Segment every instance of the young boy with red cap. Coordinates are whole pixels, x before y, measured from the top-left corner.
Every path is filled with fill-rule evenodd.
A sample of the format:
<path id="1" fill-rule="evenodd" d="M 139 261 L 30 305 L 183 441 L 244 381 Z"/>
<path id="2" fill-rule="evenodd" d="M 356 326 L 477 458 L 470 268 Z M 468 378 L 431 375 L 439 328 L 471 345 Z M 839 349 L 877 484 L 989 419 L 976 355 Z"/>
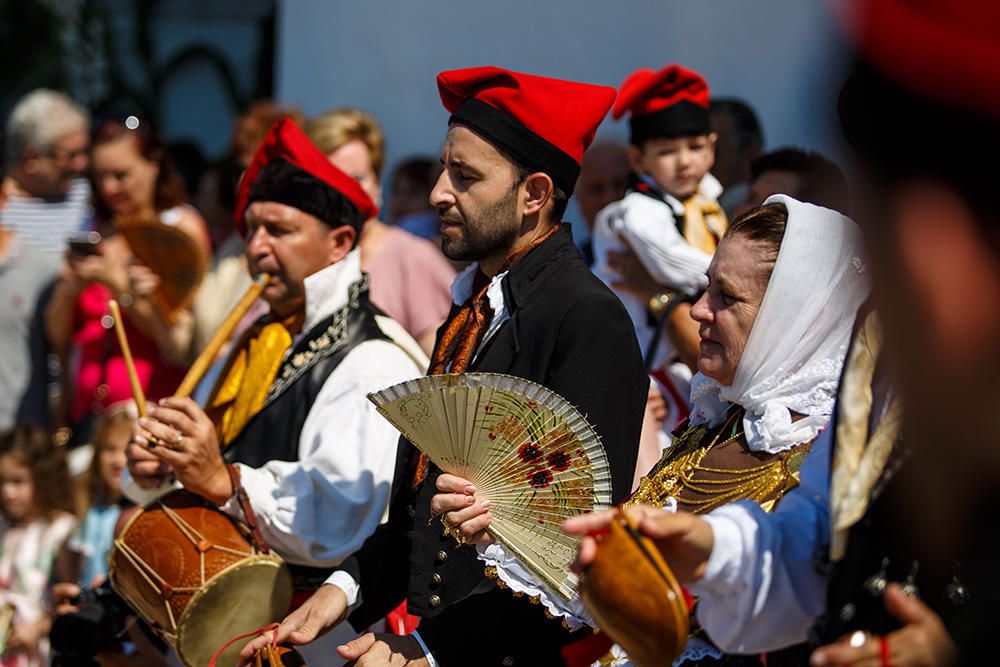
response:
<path id="1" fill-rule="evenodd" d="M 612 289 L 619 276 L 610 264 L 608 254 L 632 250 L 655 282 L 668 290 L 642 296 L 616 289 L 633 321 L 641 347 L 649 362 L 669 366 L 676 391 L 671 393 L 686 401 L 690 369 L 678 362 L 676 350 L 661 334 L 656 342 L 657 322 L 671 298 L 697 295 L 706 285 L 705 275 L 716 245 L 727 227 L 726 216 L 716 200 L 723 188 L 709 172 L 714 162 L 715 135 L 711 130 L 709 110 L 709 89 L 704 79 L 695 72 L 678 65 L 670 65 L 657 72 L 649 69 L 637 70 L 624 81 L 613 110 L 614 119 L 629 114 L 630 136 L 629 157 L 632 171 L 629 191 L 625 198 L 606 207 L 598 215 L 593 233 L 594 271 Z"/>

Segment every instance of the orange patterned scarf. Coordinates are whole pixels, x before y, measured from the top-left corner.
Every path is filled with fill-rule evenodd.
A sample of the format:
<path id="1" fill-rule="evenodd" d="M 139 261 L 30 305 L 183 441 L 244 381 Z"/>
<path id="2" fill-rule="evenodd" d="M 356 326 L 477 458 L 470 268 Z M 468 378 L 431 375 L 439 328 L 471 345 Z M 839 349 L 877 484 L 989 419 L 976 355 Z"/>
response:
<path id="1" fill-rule="evenodd" d="M 489 304 L 487 293 L 491 279 L 477 269 L 471 296 L 447 324 L 435 348 L 427 375 L 466 372 L 488 328 L 494 314 Z M 560 222 L 540 237 L 508 254 L 503 264 L 497 272 L 498 275 L 508 270 L 536 247 L 543 243 L 562 227 Z M 420 453 L 412 478 L 414 489 L 425 479 L 428 467 L 426 454 Z"/>

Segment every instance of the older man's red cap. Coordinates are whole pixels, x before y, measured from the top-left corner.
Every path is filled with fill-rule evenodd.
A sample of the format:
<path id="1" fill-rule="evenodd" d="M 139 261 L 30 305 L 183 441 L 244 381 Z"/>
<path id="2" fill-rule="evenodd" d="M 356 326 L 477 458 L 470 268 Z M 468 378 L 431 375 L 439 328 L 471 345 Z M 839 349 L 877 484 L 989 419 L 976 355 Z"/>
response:
<path id="1" fill-rule="evenodd" d="M 597 130 L 614 101 L 615 93 L 613 88 L 519 73 L 494 67 L 478 67 L 442 72 L 436 77 L 443 106 L 452 113 L 451 122 L 466 125 L 509 153 L 525 167 L 548 173 L 559 188 L 569 195 L 575 186 L 584 152 L 593 140 Z"/>
<path id="2" fill-rule="evenodd" d="M 711 132 L 709 109 L 709 88 L 703 77 L 694 71 L 672 63 L 657 72 L 647 68 L 635 71 L 624 80 L 612 113 L 616 120 L 628 113 L 630 117 L 631 142 L 637 145 L 648 139 L 659 137 L 695 136 Z"/>
<path id="3" fill-rule="evenodd" d="M 334 166 L 323 153 L 316 148 L 297 125 L 289 119 L 281 119 L 271 128 L 246 171 L 240 184 L 234 214 L 236 225 L 241 234 L 245 233 L 244 213 L 252 201 L 273 201 L 292 206 L 312 215 L 332 226 L 350 225 L 359 231 L 364 221 L 377 215 L 378 208 L 355 180 Z"/>

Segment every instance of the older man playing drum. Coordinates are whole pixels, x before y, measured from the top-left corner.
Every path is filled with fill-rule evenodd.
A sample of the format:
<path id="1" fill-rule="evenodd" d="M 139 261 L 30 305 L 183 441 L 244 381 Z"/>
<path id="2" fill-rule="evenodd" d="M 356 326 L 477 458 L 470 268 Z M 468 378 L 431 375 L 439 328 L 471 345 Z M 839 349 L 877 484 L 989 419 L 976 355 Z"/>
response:
<path id="1" fill-rule="evenodd" d="M 244 518 L 237 497 L 242 486 L 265 542 L 289 563 L 297 590 L 321 590 L 329 603 L 321 608 L 330 618 L 302 623 L 319 628 L 344 615 L 358 594 L 354 580 L 331 570 L 353 553 L 375 529 L 385 513 L 393 478 L 398 435 L 366 399 L 366 393 L 421 375 L 419 347 L 396 323 L 378 313 L 367 300 L 368 277 L 361 272 L 356 242 L 361 224 L 376 213 L 376 207 L 354 180 L 330 164 L 291 121 L 282 120 L 272 128 L 242 180 L 235 219 L 246 238 L 246 255 L 252 274 L 266 272 L 272 277 L 263 293 L 271 312 L 253 325 L 234 347 L 204 409 L 188 398 L 169 397 L 151 408 L 129 450 L 130 473 L 141 486 L 156 486 L 169 471 L 186 488 L 235 518 Z"/>

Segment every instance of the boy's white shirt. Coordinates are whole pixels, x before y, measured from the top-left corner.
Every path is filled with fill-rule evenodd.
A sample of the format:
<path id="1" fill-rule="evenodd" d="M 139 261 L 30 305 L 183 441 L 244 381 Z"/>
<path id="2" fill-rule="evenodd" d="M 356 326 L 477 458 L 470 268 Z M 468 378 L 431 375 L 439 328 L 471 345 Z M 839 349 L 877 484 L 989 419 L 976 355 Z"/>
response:
<path id="1" fill-rule="evenodd" d="M 594 259 L 593 272 L 620 298 L 633 322 L 641 349 L 645 355 L 655 330 L 649 323 L 646 302 L 632 295 L 616 289 L 611 285 L 620 278 L 608 265 L 608 253 L 626 251 L 625 240 L 656 283 L 691 296 L 707 287 L 706 273 L 712 256 L 689 244 L 676 228 L 675 215 L 684 215 L 684 204 L 677 199 L 663 192 L 645 175 L 642 179 L 662 195 L 663 201 L 639 192 L 630 192 L 621 200 L 610 204 L 599 212 L 592 232 Z M 722 192 L 721 184 L 710 173 L 700 182 L 698 191 L 706 197 L 714 199 Z M 668 343 L 663 342 L 657 358 L 663 359 L 675 356 Z"/>

